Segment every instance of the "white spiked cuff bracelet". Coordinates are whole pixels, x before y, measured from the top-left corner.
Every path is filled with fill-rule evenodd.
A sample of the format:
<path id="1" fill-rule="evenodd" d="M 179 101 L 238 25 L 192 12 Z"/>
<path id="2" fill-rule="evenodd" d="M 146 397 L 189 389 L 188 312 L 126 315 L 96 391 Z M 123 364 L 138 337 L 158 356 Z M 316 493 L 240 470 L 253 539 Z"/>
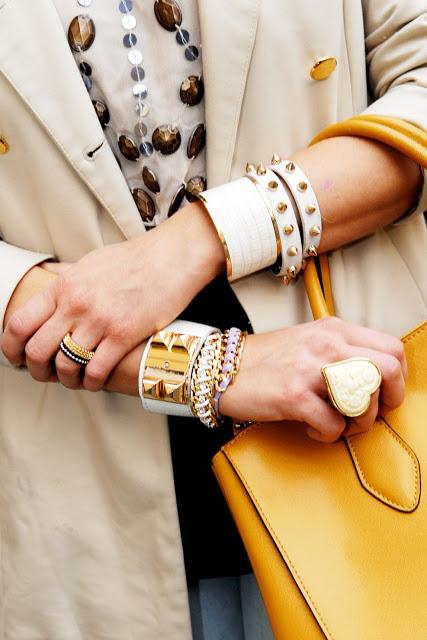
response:
<path id="1" fill-rule="evenodd" d="M 303 257 L 316 256 L 318 248 L 320 244 L 322 229 L 322 224 L 320 208 L 314 191 L 308 179 L 302 170 L 294 162 L 287 160 L 271 164 L 271 168 L 287 185 L 295 201 L 299 213 L 303 234 Z"/>
<path id="2" fill-rule="evenodd" d="M 277 232 L 279 236 L 281 260 L 278 265 L 273 267 L 273 272 L 276 276 L 286 278 L 287 282 L 296 277 L 302 266 L 302 243 L 293 204 L 286 188 L 274 172 L 261 165 L 256 169 L 251 165 L 247 165 L 247 177 L 258 184 L 269 203 Z"/>

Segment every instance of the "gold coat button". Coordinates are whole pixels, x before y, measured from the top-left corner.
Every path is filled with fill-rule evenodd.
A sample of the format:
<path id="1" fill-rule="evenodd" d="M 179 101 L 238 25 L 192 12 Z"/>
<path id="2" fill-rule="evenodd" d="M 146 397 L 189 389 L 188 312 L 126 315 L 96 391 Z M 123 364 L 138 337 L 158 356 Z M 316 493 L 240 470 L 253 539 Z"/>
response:
<path id="1" fill-rule="evenodd" d="M 323 80 L 329 77 L 335 70 L 337 66 L 337 62 L 336 58 L 332 57 L 326 57 L 318 60 L 313 66 L 310 73 L 312 79 L 318 81 Z"/>
<path id="2" fill-rule="evenodd" d="M 5 154 L 7 153 L 9 149 L 9 145 L 6 139 L 0 136 L 0 155 Z"/>

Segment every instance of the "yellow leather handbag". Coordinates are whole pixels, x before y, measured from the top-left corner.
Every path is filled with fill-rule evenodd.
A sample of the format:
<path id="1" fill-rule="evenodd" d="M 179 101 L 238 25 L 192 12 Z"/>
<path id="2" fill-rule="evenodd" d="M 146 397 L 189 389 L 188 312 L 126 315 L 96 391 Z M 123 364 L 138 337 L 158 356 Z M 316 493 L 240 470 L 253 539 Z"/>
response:
<path id="1" fill-rule="evenodd" d="M 245 545 L 264 599 L 275 636 L 279 640 L 421 640 L 427 639 L 427 494 L 421 492 L 421 482 L 427 475 L 427 322 L 402 337 L 409 366 L 406 400 L 401 407 L 378 418 L 372 431 L 343 439 L 331 445 L 324 445 L 308 439 L 299 423 L 257 424 L 242 432 L 214 457 L 213 468 Z M 335 135 L 362 135 L 381 140 L 427 166 L 427 135 L 411 125 L 391 118 L 364 116 L 329 127 L 315 141 Z M 305 276 L 307 292 L 316 318 L 332 313 L 332 299 L 327 262 L 322 258 L 323 292 L 314 263 L 309 263 Z"/>

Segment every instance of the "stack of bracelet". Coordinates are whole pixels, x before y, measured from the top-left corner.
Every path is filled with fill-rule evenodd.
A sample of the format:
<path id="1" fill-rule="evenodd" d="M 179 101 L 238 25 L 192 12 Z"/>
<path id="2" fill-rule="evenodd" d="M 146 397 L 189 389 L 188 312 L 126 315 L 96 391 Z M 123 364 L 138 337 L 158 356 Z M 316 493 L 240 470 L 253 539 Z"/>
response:
<path id="1" fill-rule="evenodd" d="M 269 166 L 248 164 L 244 178 L 203 192 L 200 197 L 215 226 L 223 246 L 226 259 L 228 279 L 232 281 L 270 266 L 275 275 L 282 278 L 285 285 L 295 280 L 304 267 L 307 258 L 316 256 L 321 241 L 322 223 L 320 207 L 314 190 L 302 169 L 293 160 L 283 160 L 275 153 Z"/>
<path id="2" fill-rule="evenodd" d="M 213 334 L 207 338 L 197 359 L 191 376 L 191 407 L 194 415 L 206 426 L 210 428 L 218 427 L 222 421 L 219 409 L 219 404 L 221 396 L 233 382 L 239 371 L 242 353 L 247 334 L 236 328 L 232 328 L 223 334 Z"/>
<path id="3" fill-rule="evenodd" d="M 220 333 L 211 335 L 207 338 L 196 361 L 191 378 L 191 408 L 194 415 L 206 426 L 210 428 L 219 427 L 219 422 L 214 409 L 213 399 L 215 391 L 215 381 L 220 372 L 221 360 L 221 355 L 222 335 Z"/>
<path id="4" fill-rule="evenodd" d="M 319 205 L 314 191 L 308 179 L 301 169 L 293 161 L 281 160 L 277 155 L 273 155 L 272 164 L 267 168 L 260 164 L 256 169 L 254 165 L 248 164 L 246 168 L 246 177 L 262 189 L 272 209 L 280 236 L 281 251 L 277 264 L 273 266 L 273 274 L 283 278 L 284 283 L 288 284 L 293 280 L 303 271 L 306 258 L 316 256 L 321 237 L 322 225 Z"/>

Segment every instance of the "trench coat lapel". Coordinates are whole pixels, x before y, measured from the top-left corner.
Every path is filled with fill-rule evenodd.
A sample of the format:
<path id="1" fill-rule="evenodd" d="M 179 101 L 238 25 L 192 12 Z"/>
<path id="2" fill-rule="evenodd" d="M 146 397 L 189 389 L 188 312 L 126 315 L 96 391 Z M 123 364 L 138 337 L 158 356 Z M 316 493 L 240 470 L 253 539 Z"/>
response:
<path id="1" fill-rule="evenodd" d="M 209 185 L 214 186 L 230 179 L 230 175 L 241 109 L 252 52 L 255 42 L 261 0 L 199 0 L 199 10 L 203 48 L 203 61 L 206 103 L 207 143 L 207 168 Z"/>
<path id="2" fill-rule="evenodd" d="M 124 178 L 109 147 L 88 160 L 87 152 L 96 149 L 101 145 L 108 146 L 70 50 L 59 17 L 51 0 L 0 0 L 0 70 L 20 94 L 73 166 L 122 231 L 125 238 L 145 231 Z M 229 180 L 246 80 L 255 39 L 261 0 L 198 0 L 202 35 L 204 73 L 206 92 L 206 115 L 208 134 L 207 168 L 210 186 Z"/>
<path id="3" fill-rule="evenodd" d="M 90 159 L 86 154 L 102 145 L 108 146 L 67 42 L 59 17 L 51 0 L 0 0 L 0 70 L 20 94 L 73 166 L 115 221 L 125 237 L 131 237 L 145 230 L 124 178 L 110 149 L 104 148 Z"/>

